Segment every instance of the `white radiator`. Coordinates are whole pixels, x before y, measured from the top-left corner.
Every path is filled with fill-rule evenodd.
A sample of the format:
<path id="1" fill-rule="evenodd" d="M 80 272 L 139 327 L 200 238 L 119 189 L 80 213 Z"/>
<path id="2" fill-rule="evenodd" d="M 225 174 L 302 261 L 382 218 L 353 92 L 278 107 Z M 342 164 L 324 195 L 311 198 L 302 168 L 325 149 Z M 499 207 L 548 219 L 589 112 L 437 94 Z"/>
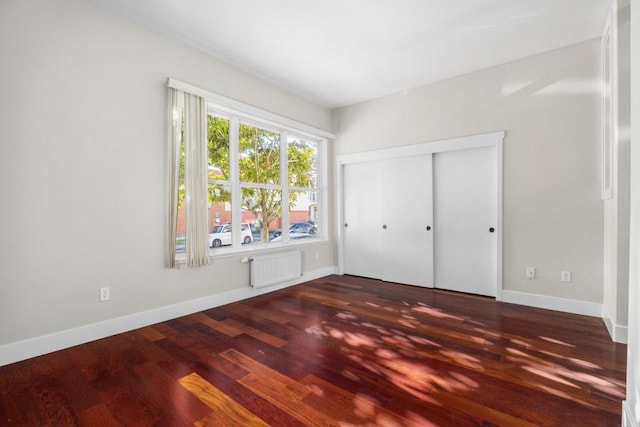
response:
<path id="1" fill-rule="evenodd" d="M 302 255 L 300 251 L 295 251 L 291 252 L 281 253 L 253 257 L 249 259 L 250 263 L 250 283 L 251 287 L 260 288 L 298 278 L 302 275 Z"/>

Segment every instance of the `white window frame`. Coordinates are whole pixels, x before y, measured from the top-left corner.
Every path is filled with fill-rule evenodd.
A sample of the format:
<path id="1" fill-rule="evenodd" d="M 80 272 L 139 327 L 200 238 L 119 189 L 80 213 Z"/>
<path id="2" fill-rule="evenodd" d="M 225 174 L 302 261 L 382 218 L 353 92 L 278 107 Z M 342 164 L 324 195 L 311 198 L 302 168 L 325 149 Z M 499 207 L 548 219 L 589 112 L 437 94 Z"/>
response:
<path id="1" fill-rule="evenodd" d="M 231 185 L 232 196 L 231 207 L 231 220 L 234 230 L 239 230 L 242 221 L 241 200 L 241 187 L 246 186 L 276 188 L 282 191 L 282 220 L 283 242 L 254 245 L 241 245 L 241 232 L 233 232 L 232 237 L 232 245 L 222 251 L 210 252 L 211 256 L 216 258 L 248 252 L 263 251 L 289 245 L 308 245 L 326 241 L 328 237 L 328 176 L 327 147 L 329 140 L 336 138 L 333 133 L 314 127 L 206 90 L 169 77 L 166 81 L 167 86 L 204 97 L 207 101 L 208 115 L 229 118 L 230 158 L 230 179 L 227 185 Z M 317 192 L 318 220 L 318 237 L 313 239 L 305 239 L 294 241 L 288 241 L 288 209 L 289 191 L 301 189 L 295 186 L 289 187 L 287 165 L 287 147 L 289 135 L 310 140 L 317 144 L 317 187 L 313 190 Z M 240 181 L 238 166 L 239 147 L 238 132 L 240 122 L 280 133 L 280 177 L 280 185 L 248 183 Z"/>

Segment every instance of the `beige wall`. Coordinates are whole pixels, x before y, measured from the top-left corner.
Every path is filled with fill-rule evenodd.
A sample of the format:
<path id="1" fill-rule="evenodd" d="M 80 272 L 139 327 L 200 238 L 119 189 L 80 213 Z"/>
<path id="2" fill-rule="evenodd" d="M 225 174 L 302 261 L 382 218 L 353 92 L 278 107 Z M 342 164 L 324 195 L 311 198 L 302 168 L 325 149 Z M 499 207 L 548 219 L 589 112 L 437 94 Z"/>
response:
<path id="1" fill-rule="evenodd" d="M 232 290 L 248 288 L 248 266 L 237 256 L 216 260 L 211 268 L 171 271 L 164 266 L 164 241 L 166 218 L 166 90 L 163 80 L 169 76 L 325 130 L 331 130 L 331 112 L 275 87 L 82 0 L 4 0 L 0 2 L 0 80 L 3 84 L 0 99 L 0 198 L 0 354 L 2 345 L 193 300 Z M 329 242 L 304 249 L 305 272 L 334 266 L 333 248 Z M 98 303 L 98 288 L 111 287 L 111 301 Z"/>
<path id="2" fill-rule="evenodd" d="M 594 40 L 488 69 L 335 111 L 334 126 L 337 137 L 334 147 L 335 155 L 346 154 L 501 130 L 507 131 L 504 146 L 504 242 L 503 289 L 602 304 L 603 209 L 600 197 L 600 42 Z M 529 281 L 525 278 L 526 266 L 537 267 L 537 279 Z M 560 282 L 561 269 L 573 271 L 573 282 Z"/>

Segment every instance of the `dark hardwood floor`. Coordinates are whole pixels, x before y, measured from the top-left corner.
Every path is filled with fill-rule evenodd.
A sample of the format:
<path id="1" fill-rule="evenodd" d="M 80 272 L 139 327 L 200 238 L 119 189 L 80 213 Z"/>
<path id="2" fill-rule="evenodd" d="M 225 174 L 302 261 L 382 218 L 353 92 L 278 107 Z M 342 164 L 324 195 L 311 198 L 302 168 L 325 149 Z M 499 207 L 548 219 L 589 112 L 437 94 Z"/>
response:
<path id="1" fill-rule="evenodd" d="M 39 426 L 147 426 L 151 425 L 278 426 L 460 426 L 475 425 L 619 426 L 625 390 L 626 346 L 611 342 L 601 319 L 496 302 L 492 299 L 412 287 L 347 276 L 331 276 L 322 279 L 0 368 L 0 425 Z"/>

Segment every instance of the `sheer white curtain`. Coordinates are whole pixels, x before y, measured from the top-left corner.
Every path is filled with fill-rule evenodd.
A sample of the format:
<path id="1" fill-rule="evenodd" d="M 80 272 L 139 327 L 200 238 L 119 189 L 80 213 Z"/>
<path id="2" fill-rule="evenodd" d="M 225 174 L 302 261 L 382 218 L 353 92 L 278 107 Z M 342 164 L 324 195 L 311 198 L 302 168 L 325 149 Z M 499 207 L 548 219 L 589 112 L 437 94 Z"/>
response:
<path id="1" fill-rule="evenodd" d="M 168 244 L 165 245 L 167 250 L 167 259 L 170 268 L 176 268 L 176 251 L 177 229 L 178 206 L 179 192 L 180 153 L 182 140 L 182 128 L 184 104 L 184 92 L 169 88 L 168 96 L 169 148 L 169 178 L 168 182 L 169 188 L 169 214 L 168 218 L 169 226 Z"/>
<path id="2" fill-rule="evenodd" d="M 185 178 L 186 232 L 186 263 L 189 268 L 209 264 L 207 201 L 207 117 L 206 102 L 204 98 L 192 94 L 184 93 L 184 100 Z"/>
<path id="3" fill-rule="evenodd" d="M 207 111 L 206 102 L 204 98 L 169 87 L 169 102 L 170 144 L 169 167 L 170 171 L 169 184 L 169 201 L 170 205 L 169 222 L 169 267 L 176 268 L 176 246 L 180 177 L 181 147 L 184 142 L 184 192 L 185 220 L 185 263 L 187 267 L 196 267 L 206 265 L 210 262 L 208 243 L 207 186 Z"/>

